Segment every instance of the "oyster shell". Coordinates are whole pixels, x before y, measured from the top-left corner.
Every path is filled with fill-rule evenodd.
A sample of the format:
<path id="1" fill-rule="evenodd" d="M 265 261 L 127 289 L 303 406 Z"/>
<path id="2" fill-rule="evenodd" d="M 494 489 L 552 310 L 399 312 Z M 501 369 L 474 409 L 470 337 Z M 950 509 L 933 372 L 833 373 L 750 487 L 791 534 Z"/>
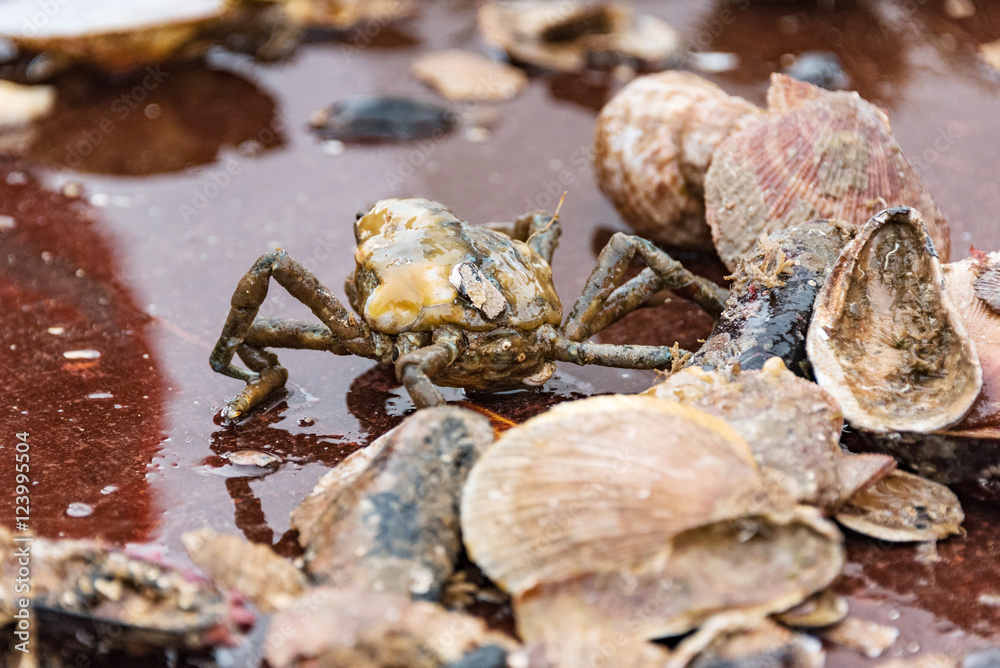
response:
<path id="1" fill-rule="evenodd" d="M 983 372 L 983 389 L 967 414 L 957 425 L 931 434 L 897 433 L 869 436 L 876 446 L 893 454 L 905 465 L 930 478 L 946 484 L 960 483 L 969 492 L 986 500 L 1000 501 L 1000 383 L 1000 312 L 990 305 L 1000 293 L 992 283 L 1000 264 L 1000 253 L 990 253 L 942 266 L 947 296 L 955 305 L 967 330 L 974 340 Z"/>
<path id="2" fill-rule="evenodd" d="M 493 438 L 493 429 L 486 417 L 450 406 L 422 410 L 362 450 L 357 451 L 323 477 L 311 495 L 291 514 L 291 525 L 300 531 L 299 542 L 305 549 L 305 566 L 310 575 L 321 582 L 370 588 L 426 600 L 437 600 L 462 550 L 459 534 L 458 498 L 469 469 Z"/>
<path id="3" fill-rule="evenodd" d="M 695 366 L 684 369 L 649 389 L 645 394 L 695 407 L 726 420 L 749 444 L 759 465 L 781 473 L 797 501 L 833 510 L 863 487 L 891 471 L 896 464 L 891 457 L 877 454 L 853 455 L 845 452 L 838 446 L 844 420 L 839 405 L 831 395 L 815 384 L 792 374 L 777 357 L 772 357 L 760 371 L 706 371 Z"/>
<path id="4" fill-rule="evenodd" d="M 814 218 L 838 219 L 859 224 L 884 207 L 898 205 L 913 206 L 925 215 L 929 234 L 945 262 L 950 254 L 949 225 L 894 139 L 886 113 L 854 93 L 832 92 L 775 73 L 768 94 L 769 119 L 727 137 L 715 151 L 705 179 L 706 218 L 721 260 L 732 270 L 741 256 L 750 251 L 760 234 L 786 228 Z"/>
<path id="5" fill-rule="evenodd" d="M 894 471 L 874 484 L 858 492 L 837 511 L 836 518 L 839 523 L 858 532 L 884 540 L 902 542 L 939 540 L 951 535 L 964 533 L 960 526 L 964 520 L 964 514 L 958 499 L 953 492 L 943 485 L 903 471 Z"/>
<path id="6" fill-rule="evenodd" d="M 181 2 L 160 0 L 108 0 L 59 3 L 55 12 L 41 11 L 37 2 L 30 0 L 14 0 L 0 3 L 0 36 L 9 39 L 19 48 L 29 52 L 46 52 L 63 61 L 87 63 L 112 71 L 127 71 L 177 58 L 200 56 L 214 42 L 226 39 L 231 33 L 242 32 L 264 56 L 277 56 L 287 51 L 295 40 L 282 9 L 269 3 L 217 0 L 185 0 Z"/>
<path id="7" fill-rule="evenodd" d="M 320 665 L 335 668 L 375 668 L 405 666 L 424 668 L 442 668 L 484 647 L 496 647 L 502 652 L 512 651 L 517 646 L 507 635 L 487 630 L 482 620 L 460 613 L 449 612 L 437 605 L 426 601 L 412 601 L 404 596 L 358 588 L 319 587 L 310 590 L 291 606 L 273 617 L 264 646 L 267 663 L 275 668 L 303 667 Z"/>
<path id="8" fill-rule="evenodd" d="M 819 385 L 838 398 L 846 418 L 853 426 L 876 432 L 898 431 L 927 432 L 943 429 L 960 421 L 975 401 L 982 384 L 982 372 L 974 344 L 950 299 L 944 294 L 940 264 L 919 214 L 906 206 L 884 210 L 869 221 L 855 239 L 845 247 L 831 275 L 817 297 L 807 337 L 807 352 Z"/>
<path id="9" fill-rule="evenodd" d="M 712 249 L 711 233 L 704 221 L 704 177 L 716 147 L 725 137 L 764 116 L 762 110 L 741 98 L 729 96 L 719 87 L 698 76 L 682 72 L 665 72 L 639 78 L 629 84 L 606 105 L 598 116 L 594 144 L 594 163 L 600 188 L 611 199 L 623 220 L 643 236 L 667 245 Z"/>
<path id="10" fill-rule="evenodd" d="M 662 19 L 647 15 L 634 16 L 627 4 L 612 2 L 587 3 L 576 0 L 567 0 L 557 3 L 535 0 L 489 0 L 479 8 L 479 28 L 485 42 L 505 50 L 511 60 L 558 72 L 577 72 L 592 64 L 608 66 L 622 62 L 649 67 L 662 67 L 678 57 L 681 51 L 680 34 Z"/>

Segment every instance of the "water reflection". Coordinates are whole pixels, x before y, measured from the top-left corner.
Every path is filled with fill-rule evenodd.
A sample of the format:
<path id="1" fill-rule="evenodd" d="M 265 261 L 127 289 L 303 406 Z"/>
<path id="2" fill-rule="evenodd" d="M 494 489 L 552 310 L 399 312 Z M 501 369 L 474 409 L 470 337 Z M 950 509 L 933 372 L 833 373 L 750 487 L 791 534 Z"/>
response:
<path id="1" fill-rule="evenodd" d="M 90 173 L 136 176 L 173 172 L 214 162 L 222 150 L 229 148 L 254 153 L 284 145 L 284 122 L 272 98 L 249 81 L 233 73 L 210 69 L 202 65 L 151 66 L 125 81 L 108 81 L 77 70 L 65 73 L 52 82 L 59 90 L 54 112 L 37 124 L 24 153 L 38 163 Z"/>
<path id="2" fill-rule="evenodd" d="M 145 476 L 162 438 L 164 380 L 151 353 L 145 330 L 150 318 L 137 307 L 127 287 L 121 283 L 114 246 L 105 239 L 90 207 L 81 201 L 46 190 L 31 174 L 15 170 L 11 163 L 0 165 L 0 246 L 3 250 L 0 284 L 3 311 L 0 365 L 4 370 L 1 475 L 4 480 L 14 480 L 13 433 L 30 433 L 30 528 L 43 536 L 100 537 L 117 542 L 146 540 L 159 514 Z M 12 493 L 0 498 L 0 510 L 6 518 L 14 517 Z"/>

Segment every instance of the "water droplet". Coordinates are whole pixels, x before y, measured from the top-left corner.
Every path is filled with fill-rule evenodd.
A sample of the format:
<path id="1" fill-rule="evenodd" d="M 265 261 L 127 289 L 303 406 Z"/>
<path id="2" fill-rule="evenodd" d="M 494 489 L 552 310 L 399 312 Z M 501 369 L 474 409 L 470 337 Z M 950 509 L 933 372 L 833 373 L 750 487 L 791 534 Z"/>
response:
<path id="1" fill-rule="evenodd" d="M 65 512 L 67 516 L 79 518 L 86 517 L 93 513 L 93 507 L 88 504 L 80 502 L 75 502 L 70 504 Z"/>
<path id="2" fill-rule="evenodd" d="M 63 353 L 64 358 L 72 360 L 81 360 L 98 359 L 101 355 L 100 351 L 87 349 L 79 350 L 67 351 Z"/>
<path id="3" fill-rule="evenodd" d="M 89 394 L 85 398 L 92 399 L 106 399 L 113 398 L 113 394 L 108 392 L 97 392 Z"/>
<path id="4" fill-rule="evenodd" d="M 120 488 L 116 485 L 108 485 L 103 488 L 99 491 L 103 495 L 109 495 L 113 493 Z"/>
<path id="5" fill-rule="evenodd" d="M 48 327 L 47 332 L 52 335 L 59 335 L 63 334 L 65 330 L 64 327 L 58 326 Z"/>

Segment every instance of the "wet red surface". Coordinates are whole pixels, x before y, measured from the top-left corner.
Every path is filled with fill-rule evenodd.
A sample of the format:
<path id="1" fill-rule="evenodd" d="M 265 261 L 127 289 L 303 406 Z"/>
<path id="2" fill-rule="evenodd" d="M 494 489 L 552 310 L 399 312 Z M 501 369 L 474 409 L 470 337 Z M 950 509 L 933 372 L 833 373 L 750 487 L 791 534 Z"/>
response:
<path id="1" fill-rule="evenodd" d="M 116 542 L 150 542 L 166 548 L 169 558 L 186 562 L 179 536 L 204 525 L 295 552 L 287 516 L 326 470 L 391 427 L 413 408 L 393 377 L 367 360 L 299 351 L 280 353 L 290 373 L 289 391 L 237 425 L 219 425 L 213 416 L 241 383 L 212 373 L 207 362 L 237 280 L 260 254 L 279 245 L 316 273 L 339 296 L 353 261 L 353 215 L 384 196 L 422 196 L 444 202 L 469 221 L 508 220 L 528 209 L 551 208 L 565 189 L 564 232 L 554 263 L 556 285 L 566 303 L 576 298 L 609 232 L 625 228 L 595 185 L 588 161 L 595 113 L 615 87 L 608 75 L 535 77 L 525 94 L 503 105 L 455 105 L 466 116 L 495 110 L 497 119 L 486 142 L 472 142 L 461 129 L 441 139 L 392 146 L 350 146 L 338 154 L 316 140 L 307 128 L 311 113 L 346 95 L 395 93 L 433 101 L 436 96 L 408 77 L 408 64 L 420 52 L 444 48 L 481 49 L 468 3 L 436 2 L 418 18 L 370 36 L 362 33 L 307 43 L 287 62 L 262 65 L 240 56 L 213 54 L 205 65 L 165 66 L 156 83 L 83 81 L 82 74 L 60 76 L 59 112 L 41 126 L 27 156 L 0 164 L 0 216 L 0 220 L 3 390 L 0 477 L 12 478 L 15 432 L 28 432 L 31 449 L 31 528 L 45 536 L 101 536 Z M 742 62 L 735 71 L 711 77 L 730 91 L 762 104 L 769 73 L 781 67 L 782 55 L 810 48 L 836 51 L 858 91 L 888 107 L 900 143 L 950 219 L 957 260 L 970 248 L 999 249 L 1000 77 L 974 59 L 975 44 L 1000 38 L 1000 12 L 983 7 L 975 19 L 952 20 L 934 3 L 900 3 L 901 16 L 838 2 L 834 13 L 795 4 L 635 3 L 673 22 L 701 49 L 737 52 Z M 938 546 L 939 562 L 924 563 L 913 546 L 890 546 L 849 535 L 850 564 L 840 586 L 859 615 L 899 627 L 902 635 L 887 655 L 911 656 L 932 650 L 956 655 L 1000 639 L 1000 556 L 996 508 L 969 505 L 966 535 Z M 654 373 L 564 366 L 542 390 L 493 396 L 447 391 L 448 398 L 493 415 L 497 426 L 522 420 L 558 401 L 598 393 L 640 391 L 655 381 Z M 697 345 L 712 323 L 684 302 L 670 302 L 634 315 L 602 335 L 602 341 Z M 243 449 L 265 450 L 284 459 L 276 473 L 244 478 L 221 455 Z M 261 314 L 307 318 L 307 311 L 275 288 Z M 723 270 L 714 258 L 678 254 L 691 268 L 720 280 Z M 13 525 L 14 498 L 12 491 L 0 498 L 4 525 Z M 837 649 L 828 666 L 856 665 L 859 656 Z M 84 186 L 80 200 L 58 194 L 69 181 Z"/>

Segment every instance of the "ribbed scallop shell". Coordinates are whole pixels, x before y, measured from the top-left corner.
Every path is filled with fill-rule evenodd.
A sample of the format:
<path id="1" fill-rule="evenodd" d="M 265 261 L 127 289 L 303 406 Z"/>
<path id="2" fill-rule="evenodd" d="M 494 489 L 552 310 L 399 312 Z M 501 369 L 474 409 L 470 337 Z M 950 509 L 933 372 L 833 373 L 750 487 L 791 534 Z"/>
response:
<path id="1" fill-rule="evenodd" d="M 857 427 L 876 432 L 902 431 L 927 432 L 943 429 L 960 421 L 975 401 L 982 385 L 982 372 L 974 344 L 950 299 L 945 295 L 939 261 L 918 213 L 904 206 L 881 212 L 866 224 L 859 235 L 845 247 L 831 274 L 818 295 L 807 337 L 807 352 L 818 383 L 837 398 L 849 423 Z"/>
<path id="2" fill-rule="evenodd" d="M 763 115 L 760 109 L 740 98 L 728 96 L 722 89 L 696 75 L 680 72 L 666 72 L 638 78 L 627 86 L 604 107 L 598 117 L 594 145 L 594 163 L 601 189 L 612 201 L 623 219 L 640 234 L 655 241 L 675 246 L 712 249 L 710 233 L 704 221 L 703 187 L 704 176 L 716 147 L 727 135 Z"/>
<path id="3" fill-rule="evenodd" d="M 609 396 L 563 404 L 506 432 L 474 467 L 463 491 L 461 514 L 463 536 L 470 556 L 498 585 L 515 594 L 542 582 L 557 581 L 587 572 L 636 569 L 667 558 L 671 539 L 684 531 L 722 520 L 769 512 L 776 506 L 758 473 L 747 443 L 724 421 L 692 408 L 647 397 Z"/>
<path id="4" fill-rule="evenodd" d="M 741 256 L 751 250 L 760 236 L 816 218 L 830 218 L 861 224 L 880 209 L 898 205 L 912 206 L 924 215 L 928 230 L 943 261 L 950 257 L 949 225 L 893 137 L 886 113 L 854 93 L 826 91 L 775 73 L 768 96 L 770 119 L 731 135 L 717 147 L 705 180 L 706 218 L 721 260 L 732 270 Z"/>

